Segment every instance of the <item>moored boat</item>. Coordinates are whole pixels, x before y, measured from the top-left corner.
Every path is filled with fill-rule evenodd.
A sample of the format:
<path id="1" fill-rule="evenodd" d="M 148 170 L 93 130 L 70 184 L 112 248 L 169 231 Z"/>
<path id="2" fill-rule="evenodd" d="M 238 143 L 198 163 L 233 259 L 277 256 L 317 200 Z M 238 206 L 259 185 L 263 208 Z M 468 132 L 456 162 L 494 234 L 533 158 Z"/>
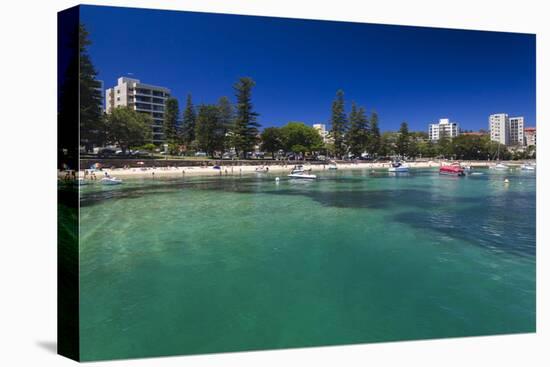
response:
<path id="1" fill-rule="evenodd" d="M 399 162 L 394 162 L 391 167 L 388 168 L 388 172 L 400 173 L 401 172 L 408 172 L 409 170 L 409 166 L 403 163 Z"/>
<path id="2" fill-rule="evenodd" d="M 532 164 L 528 163 L 530 164 L 524 164 L 521 166 L 521 170 L 530 171 L 534 171 L 536 170 L 536 166 L 533 164 Z"/>
<path id="3" fill-rule="evenodd" d="M 459 176 L 463 176 L 465 175 L 464 168 L 462 167 L 458 164 L 453 164 L 451 165 L 445 165 L 441 167 L 440 166 L 439 172 L 440 174 L 449 175 Z"/>
<path id="4" fill-rule="evenodd" d="M 510 168 L 507 165 L 500 163 L 497 164 L 489 167 L 490 169 L 501 170 L 507 170 Z"/>
<path id="5" fill-rule="evenodd" d="M 317 177 L 316 175 L 312 174 L 308 174 L 304 172 L 299 172 L 295 173 L 293 172 L 286 176 L 291 178 L 306 179 L 316 179 Z"/>
<path id="6" fill-rule="evenodd" d="M 101 183 L 105 185 L 117 185 L 122 183 L 122 180 L 115 177 L 105 177 L 101 179 Z"/>

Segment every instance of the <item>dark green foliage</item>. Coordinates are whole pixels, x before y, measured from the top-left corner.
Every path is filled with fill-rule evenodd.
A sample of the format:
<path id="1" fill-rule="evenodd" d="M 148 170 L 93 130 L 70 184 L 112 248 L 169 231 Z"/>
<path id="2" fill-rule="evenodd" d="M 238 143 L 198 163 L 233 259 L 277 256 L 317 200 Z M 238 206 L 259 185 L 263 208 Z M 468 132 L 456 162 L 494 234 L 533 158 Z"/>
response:
<path id="1" fill-rule="evenodd" d="M 218 104 L 220 124 L 223 131 L 224 141 L 224 148 L 228 149 L 230 147 L 228 135 L 233 125 L 234 121 L 234 109 L 229 99 L 225 96 L 219 97 Z"/>
<path id="2" fill-rule="evenodd" d="M 337 90 L 336 98 L 333 102 L 332 107 L 331 120 L 330 118 L 331 125 L 331 129 L 330 133 L 334 141 L 334 146 L 335 154 L 339 157 L 343 157 L 345 154 L 347 149 L 345 145 L 345 136 L 347 129 L 348 122 L 346 117 L 344 101 L 344 92 L 341 90 Z"/>
<path id="3" fill-rule="evenodd" d="M 188 94 L 186 102 L 186 107 L 184 111 L 181 132 L 181 139 L 186 145 L 190 145 L 195 139 L 195 132 L 196 120 L 197 118 L 195 109 L 192 100 L 191 94 Z"/>
<path id="4" fill-rule="evenodd" d="M 177 144 L 179 140 L 177 128 L 177 121 L 179 114 L 179 107 L 177 99 L 173 98 L 168 98 L 166 101 L 164 117 L 164 134 L 166 143 L 171 144 Z"/>
<path id="5" fill-rule="evenodd" d="M 286 152 L 305 153 L 316 151 L 323 149 L 323 142 L 321 137 L 317 131 L 312 127 L 308 126 L 301 122 L 290 122 L 281 128 L 280 127 L 282 138 L 283 148 Z"/>
<path id="6" fill-rule="evenodd" d="M 350 127 L 346 135 L 346 145 L 348 146 L 349 152 L 353 154 L 354 157 L 359 157 L 367 148 L 369 129 L 367 117 L 366 118 L 364 107 L 357 108 L 356 104 L 352 102 L 352 108 L 349 117 L 349 121 Z"/>
<path id="7" fill-rule="evenodd" d="M 373 156 L 382 155 L 380 151 L 382 143 L 380 131 L 379 127 L 378 116 L 376 112 L 372 112 L 370 119 L 370 129 L 368 137 L 367 151 Z"/>
<path id="8" fill-rule="evenodd" d="M 396 143 L 396 154 L 400 156 L 401 157 L 407 157 L 409 154 L 410 138 L 409 134 L 408 125 L 406 122 L 403 122 L 400 127 Z"/>
<path id="9" fill-rule="evenodd" d="M 152 135 L 151 127 L 153 122 L 151 116 L 137 112 L 128 107 L 117 107 L 106 117 L 105 121 L 106 125 L 107 137 L 108 142 L 118 144 L 124 153 L 129 147 L 141 146 L 151 141 Z"/>
<path id="10" fill-rule="evenodd" d="M 224 127 L 222 126 L 219 107 L 216 105 L 200 105 L 198 111 L 195 134 L 196 132 L 196 137 L 197 145 L 200 150 L 205 152 L 212 157 L 216 151 L 220 151 L 223 150 L 224 136 Z"/>
<path id="11" fill-rule="evenodd" d="M 252 96 L 252 89 L 255 85 L 255 82 L 250 78 L 244 77 L 235 83 L 234 87 L 237 103 L 235 120 L 231 130 L 231 140 L 237 154 L 245 157 L 247 152 L 252 151 L 258 140 L 258 129 L 260 125 L 257 121 L 258 114 L 253 111 Z"/>
<path id="12" fill-rule="evenodd" d="M 261 142 L 262 140 L 261 148 L 263 151 L 271 153 L 273 159 L 275 153 L 284 148 L 283 135 L 281 129 L 276 127 L 271 127 L 264 129 L 261 135 Z"/>
<path id="13" fill-rule="evenodd" d="M 96 80 L 97 72 L 92 63 L 87 48 L 92 42 L 88 39 L 89 34 L 82 23 L 79 29 L 79 97 L 80 119 L 80 144 L 88 150 L 94 145 L 99 145 L 103 143 L 105 138 L 104 123 L 102 116 L 102 92 L 100 89 L 100 83 Z"/>

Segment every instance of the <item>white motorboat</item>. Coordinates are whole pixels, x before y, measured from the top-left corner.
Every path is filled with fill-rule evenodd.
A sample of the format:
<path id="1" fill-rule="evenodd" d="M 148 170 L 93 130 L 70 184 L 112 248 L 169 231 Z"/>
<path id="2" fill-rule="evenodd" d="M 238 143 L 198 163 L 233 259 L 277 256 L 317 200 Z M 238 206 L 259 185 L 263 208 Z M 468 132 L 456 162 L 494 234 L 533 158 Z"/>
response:
<path id="1" fill-rule="evenodd" d="M 536 166 L 533 164 L 524 164 L 521 166 L 521 170 L 530 171 L 534 171 L 536 170 Z"/>
<path id="2" fill-rule="evenodd" d="M 507 165 L 500 163 L 497 164 L 489 167 L 491 168 L 489 169 L 500 170 L 507 170 L 510 168 Z"/>
<path id="3" fill-rule="evenodd" d="M 312 174 L 308 174 L 304 172 L 291 172 L 287 177 L 293 178 L 304 179 L 316 179 L 317 177 L 316 175 Z"/>
<path id="4" fill-rule="evenodd" d="M 105 177 L 101 179 L 101 183 L 105 185 L 117 185 L 122 183 L 122 180 L 115 177 Z"/>
<path id="5" fill-rule="evenodd" d="M 399 162 L 394 162 L 391 167 L 388 168 L 388 172 L 398 173 L 407 172 L 409 171 L 409 166 L 403 163 Z"/>

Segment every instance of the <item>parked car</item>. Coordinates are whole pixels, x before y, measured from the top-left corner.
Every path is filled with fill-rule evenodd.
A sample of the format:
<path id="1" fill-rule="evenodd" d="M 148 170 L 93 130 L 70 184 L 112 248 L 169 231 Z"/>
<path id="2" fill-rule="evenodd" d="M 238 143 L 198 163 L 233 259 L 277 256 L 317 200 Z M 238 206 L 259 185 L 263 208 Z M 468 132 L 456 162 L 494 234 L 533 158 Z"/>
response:
<path id="1" fill-rule="evenodd" d="M 207 155 L 207 153 L 205 152 L 196 152 L 195 155 L 197 157 L 206 157 Z"/>

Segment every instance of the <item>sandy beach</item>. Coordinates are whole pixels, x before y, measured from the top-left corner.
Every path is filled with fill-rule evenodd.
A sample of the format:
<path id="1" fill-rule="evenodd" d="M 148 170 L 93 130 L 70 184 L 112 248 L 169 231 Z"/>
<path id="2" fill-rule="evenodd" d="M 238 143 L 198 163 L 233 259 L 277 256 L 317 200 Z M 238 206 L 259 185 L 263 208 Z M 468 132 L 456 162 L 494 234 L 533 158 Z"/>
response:
<path id="1" fill-rule="evenodd" d="M 106 173 L 112 177 L 123 178 L 142 178 L 195 176 L 234 176 L 252 174 L 263 172 L 268 168 L 267 172 L 272 173 L 289 174 L 295 164 L 290 164 L 286 165 L 281 163 L 267 166 L 257 165 L 225 166 L 220 164 L 219 169 L 215 169 L 211 166 L 205 167 L 196 166 L 190 167 L 154 167 L 132 168 L 105 168 L 95 171 L 96 178 L 101 178 Z M 392 164 L 388 163 L 370 163 L 366 162 L 356 163 L 345 163 L 337 164 L 337 168 L 345 170 L 386 169 Z M 444 161 L 424 161 L 420 162 L 407 162 L 410 168 L 432 168 L 451 163 Z M 329 170 L 329 164 L 306 164 L 303 166 L 312 172 L 318 172 Z M 495 162 L 479 161 L 465 161 L 460 163 L 474 167 L 486 167 Z M 86 171 L 79 171 L 79 177 L 87 177 Z M 520 161 L 509 164 L 512 167 L 516 165 L 519 167 Z"/>

